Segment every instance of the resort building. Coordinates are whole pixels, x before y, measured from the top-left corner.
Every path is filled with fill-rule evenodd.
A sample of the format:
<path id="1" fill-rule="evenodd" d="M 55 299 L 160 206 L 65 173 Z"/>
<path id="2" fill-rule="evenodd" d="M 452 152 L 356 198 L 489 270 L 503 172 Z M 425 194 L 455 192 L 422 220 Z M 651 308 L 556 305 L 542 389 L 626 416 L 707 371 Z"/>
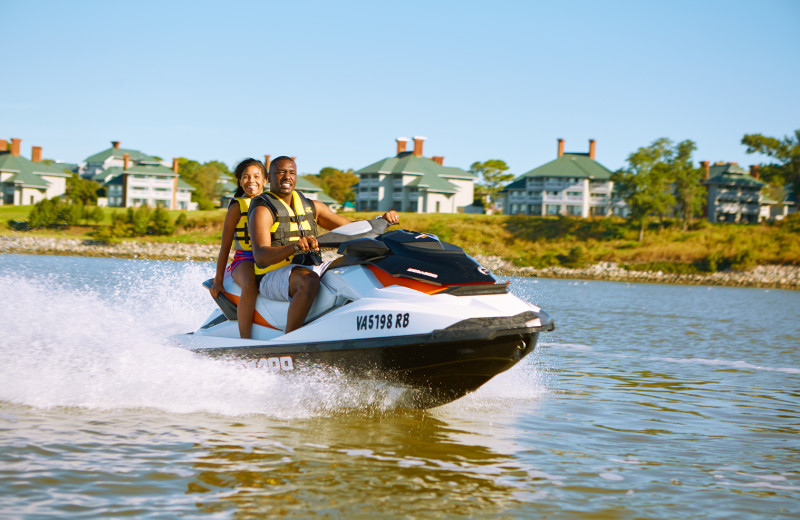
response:
<path id="1" fill-rule="evenodd" d="M 178 158 L 173 159 L 171 169 L 157 158 L 135 150 L 121 149 L 119 141 L 112 141 L 112 147 L 91 156 L 80 166 L 81 175 L 102 184 L 107 189 L 107 198 L 98 200 L 98 205 L 106 205 L 110 207 L 137 207 L 146 205 L 150 207 L 163 207 L 167 209 L 196 209 L 198 204 L 191 201 L 191 192 L 196 189 L 181 179 L 178 173 Z"/>
<path id="2" fill-rule="evenodd" d="M 761 193 L 765 183 L 759 179 L 759 167 L 754 165 L 749 173 L 734 162 L 718 162 L 712 165 L 707 161 L 702 161 L 701 166 L 706 170 L 706 179 L 703 184 L 708 188 L 707 203 L 707 213 L 709 222 L 750 223 L 755 223 L 768 217 L 769 211 L 769 204 L 765 204 Z M 762 206 L 765 206 L 762 214 Z"/>
<path id="3" fill-rule="evenodd" d="M 42 200 L 65 195 L 66 182 L 72 174 L 56 166 L 50 165 L 42 161 L 42 148 L 38 146 L 32 146 L 30 161 L 20 155 L 21 139 L 12 138 L 10 143 L 4 139 L 0 139 L 0 205 L 34 205 Z"/>
<path id="4" fill-rule="evenodd" d="M 520 214 L 538 216 L 548 216 L 565 215 L 580 217 L 617 215 L 626 216 L 627 210 L 625 203 L 613 198 L 613 184 L 610 170 L 595 160 L 596 144 L 594 139 L 589 140 L 589 153 L 564 152 L 564 139 L 557 139 L 557 158 L 547 163 L 520 175 L 500 192 L 503 200 L 503 210 L 505 214 Z"/>
<path id="5" fill-rule="evenodd" d="M 413 137 L 413 151 L 406 150 L 409 139 L 398 136 L 396 155 L 387 157 L 353 172 L 359 176 L 359 181 L 354 187 L 356 191 L 356 199 L 355 206 L 357 211 L 387 211 L 392 209 L 403 212 L 424 213 L 455 213 L 472 203 L 474 198 L 474 183 L 477 175 L 459 168 L 443 166 L 444 156 L 423 157 L 423 149 L 424 137 Z"/>

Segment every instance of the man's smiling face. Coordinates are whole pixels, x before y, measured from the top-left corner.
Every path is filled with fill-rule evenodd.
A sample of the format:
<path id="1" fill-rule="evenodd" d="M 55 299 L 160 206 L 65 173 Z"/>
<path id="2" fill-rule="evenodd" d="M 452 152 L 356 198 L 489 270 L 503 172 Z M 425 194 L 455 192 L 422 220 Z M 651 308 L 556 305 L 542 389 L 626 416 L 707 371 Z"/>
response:
<path id="1" fill-rule="evenodd" d="M 287 197 L 291 195 L 295 188 L 297 175 L 295 162 L 289 159 L 284 159 L 273 162 L 270 167 L 270 191 L 279 196 Z"/>

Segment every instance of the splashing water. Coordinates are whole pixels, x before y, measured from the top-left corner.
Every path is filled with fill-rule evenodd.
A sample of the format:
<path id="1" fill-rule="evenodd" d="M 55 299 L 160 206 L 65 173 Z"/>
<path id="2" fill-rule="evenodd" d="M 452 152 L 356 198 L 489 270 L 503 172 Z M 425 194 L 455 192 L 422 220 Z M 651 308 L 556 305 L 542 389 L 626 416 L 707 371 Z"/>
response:
<path id="1" fill-rule="evenodd" d="M 266 371 L 241 362 L 212 359 L 175 347 L 168 337 L 194 330 L 215 306 L 200 282 L 208 277 L 210 270 L 206 264 L 188 263 L 64 258 L 46 258 L 52 267 L 48 272 L 17 265 L 13 274 L 0 263 L 0 281 L 11 296 L 0 303 L 0 330 L 5 331 L 0 357 L 0 400 L 37 407 L 82 407 L 104 409 L 152 408 L 179 413 L 203 412 L 227 415 L 260 414 L 283 418 L 302 417 L 353 410 L 387 410 L 396 407 L 403 390 L 380 382 L 349 379 L 335 372 L 325 371 L 287 375 Z M 458 406 L 470 408 L 492 406 L 505 399 L 530 399 L 540 397 L 543 384 L 530 361 L 494 379 L 492 384 L 461 400 Z"/>

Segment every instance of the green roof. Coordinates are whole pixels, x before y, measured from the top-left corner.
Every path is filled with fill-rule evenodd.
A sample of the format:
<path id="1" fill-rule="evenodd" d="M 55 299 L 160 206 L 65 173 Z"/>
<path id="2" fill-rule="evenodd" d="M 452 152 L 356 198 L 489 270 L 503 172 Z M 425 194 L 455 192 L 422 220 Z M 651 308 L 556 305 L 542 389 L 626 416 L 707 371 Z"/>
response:
<path id="1" fill-rule="evenodd" d="M 129 154 L 129 159 L 136 162 L 141 161 L 155 161 L 154 157 L 145 154 L 137 150 L 125 149 L 120 148 L 118 149 L 112 147 L 95 154 L 89 157 L 84 161 L 87 163 L 103 163 L 107 160 L 112 157 L 122 160 L 125 153 Z"/>
<path id="2" fill-rule="evenodd" d="M 709 172 L 709 179 L 705 181 L 705 184 L 712 184 L 732 186 L 748 186 L 757 187 L 764 186 L 765 183 L 751 176 L 747 171 L 740 167 L 735 163 L 727 163 L 725 164 L 716 164 L 711 166 Z"/>
<path id="3" fill-rule="evenodd" d="M 20 156 L 16 156 L 8 152 L 0 152 L 0 171 L 14 174 L 5 182 L 21 185 L 25 187 L 39 188 L 46 189 L 50 183 L 41 176 L 60 177 L 70 177 L 70 174 L 57 167 L 52 166 L 42 162 L 35 162 Z"/>
<path id="4" fill-rule="evenodd" d="M 166 176 L 176 176 L 179 175 L 170 168 L 168 168 L 157 162 L 148 163 L 148 162 L 134 164 L 124 171 L 124 173 L 129 174 L 140 174 Z"/>
<path id="5" fill-rule="evenodd" d="M 456 193 L 457 189 L 455 185 L 443 178 L 432 174 L 426 174 L 417 178 L 416 178 L 407 184 L 407 186 L 426 188 L 428 192 L 451 193 Z"/>
<path id="6" fill-rule="evenodd" d="M 551 177 L 584 178 L 600 180 L 610 180 L 612 173 L 611 171 L 584 153 L 566 153 L 556 159 L 534 169 L 520 175 L 515 181 L 525 178 L 536 177 Z"/>
<path id="7" fill-rule="evenodd" d="M 366 174 L 380 174 L 433 175 L 438 177 L 474 179 L 477 176 L 471 172 L 455 167 L 446 167 L 441 165 L 430 159 L 416 156 L 411 152 L 403 152 L 393 157 L 388 157 L 362 168 L 353 173 L 357 175 Z"/>
<path id="8" fill-rule="evenodd" d="M 178 182 L 177 187 L 179 188 L 192 190 L 196 190 L 196 188 L 182 179 L 182 178 L 178 177 Z"/>
<path id="9" fill-rule="evenodd" d="M 295 189 L 304 193 L 309 192 L 314 193 L 314 197 L 319 201 L 328 204 L 337 202 L 337 201 L 324 192 L 321 187 L 318 186 L 303 176 L 298 176 L 297 179 Z"/>

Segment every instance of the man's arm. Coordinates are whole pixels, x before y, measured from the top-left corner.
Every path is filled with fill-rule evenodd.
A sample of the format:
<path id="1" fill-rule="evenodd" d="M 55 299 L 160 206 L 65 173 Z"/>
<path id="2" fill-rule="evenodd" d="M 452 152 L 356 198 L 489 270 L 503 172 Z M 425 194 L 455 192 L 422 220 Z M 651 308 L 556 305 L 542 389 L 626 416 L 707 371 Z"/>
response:
<path id="1" fill-rule="evenodd" d="M 329 231 L 346 224 L 353 222 L 353 221 L 341 215 L 335 213 L 324 203 L 314 200 L 313 202 L 316 210 L 317 222 L 320 226 Z"/>
<path id="2" fill-rule="evenodd" d="M 282 261 L 295 253 L 295 245 L 303 251 L 319 248 L 315 237 L 301 237 L 299 241 L 282 246 L 271 246 L 271 240 L 270 229 L 274 222 L 272 215 L 268 208 L 264 206 L 257 206 L 251 210 L 248 219 L 248 229 L 250 234 L 253 253 L 256 264 L 261 267 L 267 267 Z"/>
<path id="3" fill-rule="evenodd" d="M 353 221 L 341 215 L 335 213 L 324 203 L 317 201 L 312 201 L 315 205 L 317 217 L 317 221 L 320 226 L 328 230 L 353 222 Z M 399 217 L 396 211 L 390 210 L 381 216 L 391 224 L 399 222 Z"/>

